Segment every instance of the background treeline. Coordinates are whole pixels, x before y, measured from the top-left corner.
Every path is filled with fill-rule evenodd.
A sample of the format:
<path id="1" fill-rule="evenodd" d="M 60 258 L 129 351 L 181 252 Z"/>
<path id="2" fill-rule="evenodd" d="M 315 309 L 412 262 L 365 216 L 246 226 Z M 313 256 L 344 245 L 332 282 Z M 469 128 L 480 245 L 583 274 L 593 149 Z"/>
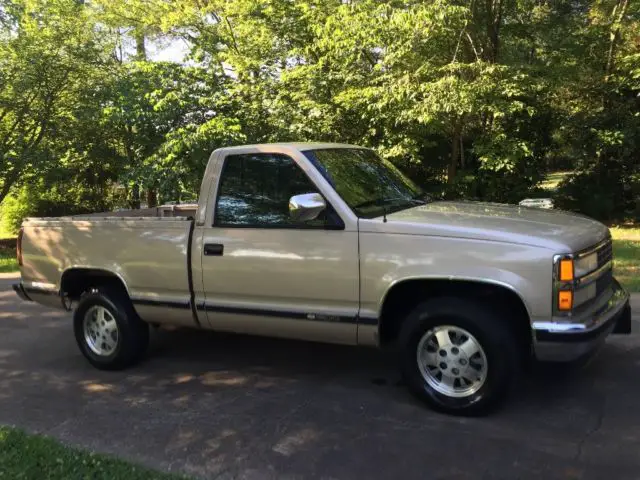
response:
<path id="1" fill-rule="evenodd" d="M 612 222 L 640 219 L 640 2 L 633 0 L 195 0 L 1 0 L 0 5 L 0 199 L 4 224 L 15 226 L 24 215 L 56 215 L 194 199 L 211 149 L 241 143 L 298 140 L 340 141 L 374 147 L 437 196 L 515 203 L 526 196 L 549 195 L 539 189 L 548 171 L 571 171 L 554 193 L 557 205 Z M 152 53 L 161 48 L 187 51 L 180 62 L 159 62 Z"/>

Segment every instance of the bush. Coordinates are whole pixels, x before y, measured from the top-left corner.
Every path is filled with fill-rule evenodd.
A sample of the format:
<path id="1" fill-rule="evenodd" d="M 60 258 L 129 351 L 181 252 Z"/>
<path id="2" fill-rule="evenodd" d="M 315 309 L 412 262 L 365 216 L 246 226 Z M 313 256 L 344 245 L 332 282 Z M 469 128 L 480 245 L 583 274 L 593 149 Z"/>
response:
<path id="1" fill-rule="evenodd" d="M 558 193 L 554 196 L 555 203 L 558 208 L 579 212 L 598 220 L 605 222 L 623 222 L 629 220 L 636 222 L 640 219 L 640 175 L 631 173 L 621 164 L 617 162 L 605 162 L 579 172 L 565 179 L 558 187 Z"/>
<path id="2" fill-rule="evenodd" d="M 28 194 L 27 189 L 20 189 L 17 194 L 7 196 L 0 207 L 0 229 L 11 234 L 17 234 L 23 219 L 31 214 L 35 209 L 34 198 Z"/>
<path id="3" fill-rule="evenodd" d="M 41 185 L 23 186 L 5 198 L 0 208 L 0 229 L 8 233 L 17 234 L 24 217 L 51 217 L 80 214 L 108 210 L 108 206 L 102 202 L 93 198 L 78 198 L 73 193 L 73 189 L 67 189 L 64 184 L 54 188 Z"/>

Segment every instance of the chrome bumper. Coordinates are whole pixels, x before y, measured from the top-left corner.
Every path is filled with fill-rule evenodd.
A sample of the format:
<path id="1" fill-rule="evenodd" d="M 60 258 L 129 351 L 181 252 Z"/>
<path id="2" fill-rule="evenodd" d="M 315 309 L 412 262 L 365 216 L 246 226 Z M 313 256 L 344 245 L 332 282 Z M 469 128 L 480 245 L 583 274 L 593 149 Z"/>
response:
<path id="1" fill-rule="evenodd" d="M 569 318 L 555 319 L 548 321 L 537 321 L 532 324 L 534 339 L 534 352 L 537 359 L 543 361 L 569 361 L 576 360 L 589 354 L 599 348 L 610 333 L 631 333 L 631 313 L 629 303 L 629 295 L 614 278 L 612 285 L 612 292 L 589 311 Z"/>

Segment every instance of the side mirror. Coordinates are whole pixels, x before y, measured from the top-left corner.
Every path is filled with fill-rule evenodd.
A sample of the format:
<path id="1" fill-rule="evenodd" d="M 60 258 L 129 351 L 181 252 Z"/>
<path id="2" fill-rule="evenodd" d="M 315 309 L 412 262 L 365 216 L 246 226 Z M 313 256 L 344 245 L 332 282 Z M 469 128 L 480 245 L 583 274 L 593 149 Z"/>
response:
<path id="1" fill-rule="evenodd" d="M 317 193 L 308 193 L 292 196 L 289 201 L 289 210 L 290 218 L 295 222 L 306 222 L 316 219 L 326 208 L 326 203 L 323 197 Z"/>

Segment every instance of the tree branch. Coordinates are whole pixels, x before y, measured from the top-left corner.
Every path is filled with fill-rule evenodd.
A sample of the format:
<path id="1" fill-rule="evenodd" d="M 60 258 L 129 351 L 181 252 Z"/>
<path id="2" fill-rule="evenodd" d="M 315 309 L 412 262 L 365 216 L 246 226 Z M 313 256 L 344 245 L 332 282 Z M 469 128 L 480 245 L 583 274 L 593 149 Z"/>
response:
<path id="1" fill-rule="evenodd" d="M 480 61 L 480 54 L 476 49 L 473 41 L 471 37 L 467 31 L 466 36 L 468 39 L 471 47 L 475 55 L 476 59 L 476 61 Z"/>
<path id="2" fill-rule="evenodd" d="M 621 0 L 621 3 L 616 4 L 612 12 L 612 16 L 614 17 L 610 34 L 610 40 L 605 69 L 605 81 L 607 83 L 615 67 L 615 57 L 618 40 L 620 36 L 621 25 L 629 5 L 629 0 Z M 619 6 L 619 10 L 617 13 L 618 8 Z"/>
<path id="3" fill-rule="evenodd" d="M 461 42 L 463 36 L 466 31 L 467 26 L 469 21 L 465 21 L 465 23 L 459 35 L 458 39 L 454 53 L 451 63 L 455 63 L 457 58 L 457 56 Z"/>
<path id="4" fill-rule="evenodd" d="M 227 25 L 228 25 L 229 31 L 230 31 L 234 49 L 238 55 L 239 54 L 240 54 L 235 34 L 232 26 L 230 22 L 228 17 L 225 16 L 224 18 Z"/>

